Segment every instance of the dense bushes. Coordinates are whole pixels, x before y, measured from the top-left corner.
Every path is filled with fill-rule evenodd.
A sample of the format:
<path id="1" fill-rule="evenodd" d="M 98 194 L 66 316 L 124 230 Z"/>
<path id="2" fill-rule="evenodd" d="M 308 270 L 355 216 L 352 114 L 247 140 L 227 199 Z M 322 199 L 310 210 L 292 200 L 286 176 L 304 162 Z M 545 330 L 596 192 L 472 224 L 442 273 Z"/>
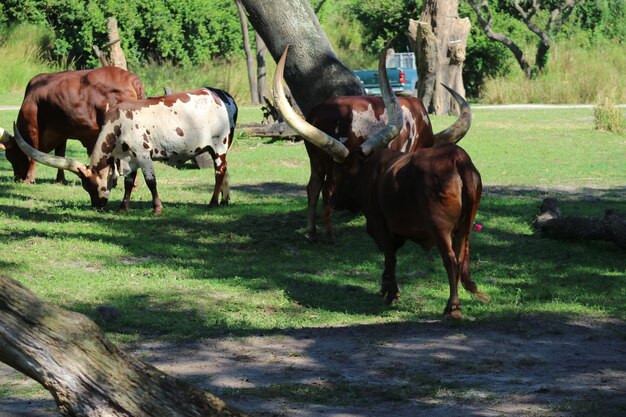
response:
<path id="1" fill-rule="evenodd" d="M 161 62 L 166 61 L 182 64 L 205 62 L 216 56 L 227 56 L 242 49 L 242 41 L 238 17 L 232 0 L 89 0 L 5 0 L 0 11 L 0 22 L 20 23 L 25 22 L 52 26 L 56 37 L 53 48 L 50 52 L 52 58 L 73 61 L 77 66 L 98 65 L 91 49 L 93 44 L 101 46 L 108 42 L 106 31 L 106 18 L 113 15 L 118 21 L 123 47 L 130 62 L 136 64 L 151 61 Z"/>

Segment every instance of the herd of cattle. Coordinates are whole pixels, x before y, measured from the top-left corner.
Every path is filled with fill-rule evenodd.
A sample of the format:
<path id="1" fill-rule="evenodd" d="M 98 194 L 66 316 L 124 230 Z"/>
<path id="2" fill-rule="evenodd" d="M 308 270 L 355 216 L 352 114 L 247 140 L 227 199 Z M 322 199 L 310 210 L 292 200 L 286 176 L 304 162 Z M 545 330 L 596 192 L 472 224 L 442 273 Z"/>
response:
<path id="1" fill-rule="evenodd" d="M 428 249 L 437 246 L 448 276 L 450 293 L 444 313 L 453 318 L 461 318 L 458 283 L 484 303 L 490 300 L 486 294 L 479 292 L 471 279 L 469 239 L 482 191 L 481 177 L 467 153 L 455 144 L 468 132 L 472 116 L 467 102 L 452 89 L 448 89 L 461 108 L 460 115 L 453 125 L 434 135 L 426 109 L 416 97 L 395 97 L 386 76 L 384 48 L 379 63 L 382 97 L 364 96 L 335 97 L 316 106 L 305 120 L 292 109 L 285 95 L 282 82 L 287 51 L 283 53 L 275 73 L 273 93 L 276 106 L 288 124 L 304 139 L 311 166 L 311 176 L 307 186 L 308 208 L 307 239 L 316 240 L 316 207 L 321 192 L 323 199 L 323 221 L 326 240 L 333 241 L 331 216 L 334 209 L 361 212 L 365 215 L 367 231 L 385 257 L 380 293 L 388 305 L 398 298 L 399 291 L 395 275 L 397 250 L 409 239 Z M 96 69 L 37 75 L 29 82 L 12 134 L 0 127 L 0 142 L 13 168 L 15 180 L 31 183 L 35 181 L 35 161 L 58 169 L 57 181 L 64 181 L 64 170 L 71 171 L 80 178 L 94 208 L 103 209 L 119 175 L 124 176 L 124 195 L 119 210 L 127 210 L 139 167 L 151 192 L 154 215 L 162 212 L 153 164 L 155 160 L 183 162 L 207 151 L 214 161 L 216 182 L 210 206 L 217 206 L 220 193 L 224 204 L 229 202 L 229 186 L 226 155 L 233 141 L 238 109 L 234 99 L 226 92 L 212 87 L 157 97 L 145 97 L 143 85 L 136 75 L 114 66 Z M 64 156 L 68 138 L 79 139 L 90 157 L 88 166 Z"/>

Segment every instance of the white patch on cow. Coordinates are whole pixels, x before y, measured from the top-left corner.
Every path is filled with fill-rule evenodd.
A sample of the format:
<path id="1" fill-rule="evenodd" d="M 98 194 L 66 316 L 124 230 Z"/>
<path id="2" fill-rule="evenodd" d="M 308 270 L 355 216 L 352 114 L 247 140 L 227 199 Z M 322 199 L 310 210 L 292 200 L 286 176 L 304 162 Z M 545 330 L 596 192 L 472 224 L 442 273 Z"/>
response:
<path id="1" fill-rule="evenodd" d="M 368 107 L 366 111 L 362 111 L 352 110 L 352 131 L 357 137 L 368 138 L 372 135 L 373 132 L 377 132 L 384 127 L 387 121 L 387 114 L 386 109 L 383 113 L 380 118 L 376 118 L 374 110 L 371 104 L 368 104 Z"/>
<path id="2" fill-rule="evenodd" d="M 417 139 L 417 126 L 414 118 L 409 108 L 405 106 L 402 106 L 403 118 L 404 119 L 403 126 L 401 132 L 402 135 L 406 135 L 405 137 L 407 138 L 401 149 L 402 152 L 406 152 L 410 150 L 410 149 L 413 144 Z M 408 125 L 408 133 L 406 131 Z"/>

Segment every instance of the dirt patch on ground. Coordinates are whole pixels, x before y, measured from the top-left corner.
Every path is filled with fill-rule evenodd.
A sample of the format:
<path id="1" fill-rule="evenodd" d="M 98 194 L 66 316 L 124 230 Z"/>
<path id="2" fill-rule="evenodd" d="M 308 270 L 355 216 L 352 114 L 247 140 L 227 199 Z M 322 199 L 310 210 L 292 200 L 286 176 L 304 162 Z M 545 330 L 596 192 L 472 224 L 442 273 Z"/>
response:
<path id="1" fill-rule="evenodd" d="M 205 388 L 253 415 L 262 416 L 403 417 L 436 416 L 626 416 L 626 323 L 614 320 L 583 320 L 567 322 L 557 318 L 528 318 L 520 317 L 504 325 L 488 325 L 466 322 L 460 324 L 443 321 L 397 324 L 290 330 L 255 336 L 210 339 L 191 344 L 146 343 L 131 349 L 135 354 L 166 372 Z M 56 417 L 53 400 L 26 400 L 0 400 L 0 416 Z M 16 373 L 3 365 L 0 369 L 0 380 L 21 379 Z"/>

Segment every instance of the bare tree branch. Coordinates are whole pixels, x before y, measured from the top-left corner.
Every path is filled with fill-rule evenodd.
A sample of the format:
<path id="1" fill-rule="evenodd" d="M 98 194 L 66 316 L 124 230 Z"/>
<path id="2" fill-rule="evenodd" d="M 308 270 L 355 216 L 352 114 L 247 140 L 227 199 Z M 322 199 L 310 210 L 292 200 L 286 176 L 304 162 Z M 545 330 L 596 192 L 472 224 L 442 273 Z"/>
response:
<path id="1" fill-rule="evenodd" d="M 540 0 L 533 0 L 531 5 L 527 1 L 513 0 L 514 7 L 530 31 L 539 37 L 539 41 L 536 54 L 534 67 L 530 65 L 520 48 L 509 38 L 505 35 L 493 31 L 491 28 L 493 18 L 489 9 L 489 4 L 488 0 L 468 0 L 472 8 L 475 12 L 478 18 L 479 23 L 485 33 L 490 39 L 498 41 L 508 47 L 513 53 L 520 67 L 527 77 L 532 77 L 535 73 L 543 70 L 547 64 L 548 58 L 548 53 L 551 46 L 551 36 L 553 36 L 558 32 L 573 10 L 582 0 L 564 0 L 551 11 L 550 16 L 546 24 L 545 29 L 540 28 L 533 20 L 543 7 L 543 2 Z"/>
<path id="2" fill-rule="evenodd" d="M 487 0 L 468 0 L 472 8 L 476 14 L 480 25 L 486 35 L 491 39 L 501 43 L 507 47 L 513 54 L 525 75 L 530 78 L 532 72 L 531 67 L 521 49 L 512 39 L 501 33 L 493 31 L 491 27 L 493 19 Z M 486 18 L 483 13 L 482 7 L 488 16 Z"/>

